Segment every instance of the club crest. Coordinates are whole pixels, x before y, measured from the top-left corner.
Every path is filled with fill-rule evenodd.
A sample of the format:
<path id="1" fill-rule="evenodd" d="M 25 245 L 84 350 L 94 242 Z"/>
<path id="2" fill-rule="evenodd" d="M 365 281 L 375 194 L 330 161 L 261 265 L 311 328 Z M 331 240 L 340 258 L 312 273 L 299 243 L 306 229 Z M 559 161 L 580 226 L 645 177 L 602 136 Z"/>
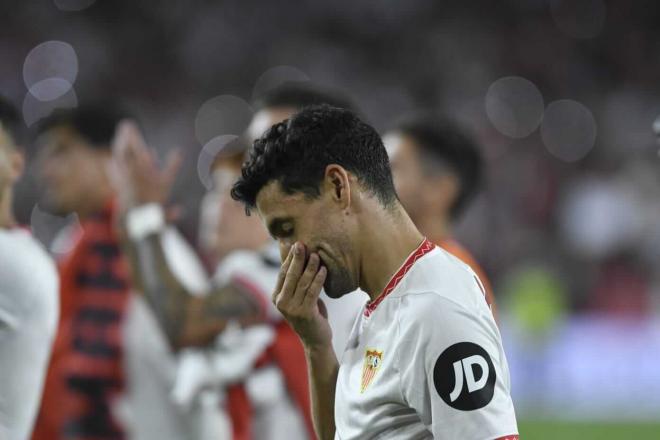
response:
<path id="1" fill-rule="evenodd" d="M 384 352 L 373 349 L 367 349 L 365 355 L 365 359 L 363 367 L 362 375 L 361 388 L 361 393 L 363 393 L 372 381 L 376 373 L 381 366 L 383 353 Z"/>

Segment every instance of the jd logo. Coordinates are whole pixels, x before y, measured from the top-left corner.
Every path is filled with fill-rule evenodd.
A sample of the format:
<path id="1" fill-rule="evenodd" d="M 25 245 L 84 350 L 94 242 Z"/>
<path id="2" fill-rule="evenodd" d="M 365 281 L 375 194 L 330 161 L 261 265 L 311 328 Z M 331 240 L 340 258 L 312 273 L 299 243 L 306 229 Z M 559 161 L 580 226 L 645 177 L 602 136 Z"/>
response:
<path id="1" fill-rule="evenodd" d="M 437 359 L 433 373 L 434 384 L 437 392 L 444 402 L 455 409 L 469 411 L 484 407 L 492 400 L 496 378 L 496 373 L 492 362 L 487 352 L 477 344 L 466 342 L 461 342 L 453 345 L 446 349 Z"/>

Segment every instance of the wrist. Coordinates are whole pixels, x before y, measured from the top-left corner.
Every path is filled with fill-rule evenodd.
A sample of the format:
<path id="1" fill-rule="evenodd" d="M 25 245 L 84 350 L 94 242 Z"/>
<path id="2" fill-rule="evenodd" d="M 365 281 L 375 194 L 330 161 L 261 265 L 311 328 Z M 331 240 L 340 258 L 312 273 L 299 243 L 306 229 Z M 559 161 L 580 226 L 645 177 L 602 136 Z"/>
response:
<path id="1" fill-rule="evenodd" d="M 126 227 L 128 235 L 131 240 L 141 240 L 150 235 L 158 233 L 165 227 L 165 216 L 164 211 L 161 205 L 157 203 L 146 203 L 130 209 L 127 213 L 126 218 Z"/>
<path id="2" fill-rule="evenodd" d="M 303 345 L 305 352 L 308 357 L 312 357 L 325 356 L 330 352 L 334 353 L 333 347 L 331 342 L 323 343 L 307 343 L 303 340 Z"/>

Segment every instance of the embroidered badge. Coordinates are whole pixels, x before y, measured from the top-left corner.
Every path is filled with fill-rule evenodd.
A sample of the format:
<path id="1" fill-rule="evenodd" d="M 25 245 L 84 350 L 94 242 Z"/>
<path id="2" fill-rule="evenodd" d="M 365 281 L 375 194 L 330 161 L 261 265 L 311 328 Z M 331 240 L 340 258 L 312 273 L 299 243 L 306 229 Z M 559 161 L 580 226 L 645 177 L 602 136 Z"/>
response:
<path id="1" fill-rule="evenodd" d="M 383 352 L 373 349 L 367 349 L 366 351 L 362 374 L 361 389 L 361 393 L 363 393 L 372 381 L 382 362 Z"/>

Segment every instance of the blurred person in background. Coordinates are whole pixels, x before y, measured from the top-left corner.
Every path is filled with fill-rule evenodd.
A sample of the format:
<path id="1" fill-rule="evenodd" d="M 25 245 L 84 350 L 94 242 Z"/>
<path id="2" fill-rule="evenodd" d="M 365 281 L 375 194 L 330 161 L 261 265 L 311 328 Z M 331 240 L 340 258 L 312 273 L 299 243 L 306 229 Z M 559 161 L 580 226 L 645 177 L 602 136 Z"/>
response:
<path id="1" fill-rule="evenodd" d="M 478 147 L 470 137 L 455 123 L 426 114 L 409 117 L 385 134 L 384 139 L 390 160 L 395 185 L 399 199 L 420 231 L 433 242 L 454 255 L 470 266 L 478 276 L 487 301 L 495 314 L 495 304 L 491 286 L 487 276 L 470 252 L 452 237 L 452 226 L 461 216 L 478 191 L 483 178 L 483 163 Z"/>
<path id="2" fill-rule="evenodd" d="M 19 115 L 11 103 L 0 97 L 0 373 L 0 438 L 8 440 L 22 440 L 30 437 L 39 406 L 50 353 L 55 336 L 59 311 L 58 300 L 58 278 L 55 264 L 43 248 L 27 231 L 18 226 L 12 213 L 13 186 L 23 172 L 24 160 L 19 144 L 22 140 Z"/>
<path id="3" fill-rule="evenodd" d="M 359 113 L 355 103 L 340 90 L 306 81 L 290 81 L 282 84 L 270 90 L 257 98 L 253 105 L 256 111 L 248 131 L 248 136 L 251 141 L 259 137 L 271 126 L 288 118 L 303 108 L 312 105 L 327 104 L 335 107 L 347 109 Z M 358 292 L 354 295 L 349 295 L 326 302 L 328 316 L 333 332 L 333 345 L 336 353 L 342 353 L 348 340 L 358 310 L 367 301 L 367 296 L 362 292 Z M 321 298 L 329 299 L 323 292 Z"/>
<path id="4" fill-rule="evenodd" d="M 39 125 L 38 163 L 43 192 L 41 206 L 57 214 L 77 213 L 82 228 L 70 240 L 75 242 L 74 249 L 60 261 L 60 322 L 47 376 L 42 404 L 33 436 L 33 440 L 124 438 L 124 432 L 114 412 L 124 386 L 122 359 L 124 352 L 121 341 L 121 329 L 129 296 L 128 268 L 122 256 L 115 226 L 114 193 L 108 171 L 112 156 L 111 143 L 117 123 L 127 116 L 115 103 L 98 103 L 67 110 L 58 110 Z"/>
<path id="5" fill-rule="evenodd" d="M 209 405 L 217 412 L 227 410 L 234 439 L 277 439 L 281 438 L 302 439 L 313 437 L 307 380 L 302 345 L 269 300 L 280 266 L 279 255 L 266 231 L 257 219 L 246 216 L 243 206 L 230 198 L 229 187 L 238 178 L 245 148 L 230 144 L 220 152 L 211 167 L 216 186 L 206 195 L 205 210 L 215 205 L 214 213 L 203 212 L 200 235 L 211 242 L 203 244 L 217 266 L 213 277 L 200 279 L 193 283 L 185 282 L 186 272 L 181 269 L 182 260 L 199 260 L 189 249 L 184 259 L 181 251 L 173 252 L 166 237 L 173 232 L 166 225 L 164 203 L 175 174 L 174 168 L 159 169 L 135 125 L 124 123 L 117 135 L 115 154 L 120 181 L 120 199 L 126 202 L 126 226 L 131 265 L 140 291 L 163 332 L 171 350 L 179 353 L 175 375 L 161 384 L 161 391 L 169 390 L 171 398 L 184 410 L 196 404 Z M 149 422 L 152 426 L 143 432 L 152 432 L 158 425 L 135 417 L 134 426 Z M 197 422 L 193 416 L 184 422 L 189 425 Z M 210 438 L 198 431 L 195 438 Z M 177 438 L 173 434 L 163 433 L 168 438 Z M 160 416 L 154 413 L 151 422 Z M 219 432 L 211 427 L 207 432 Z"/>

